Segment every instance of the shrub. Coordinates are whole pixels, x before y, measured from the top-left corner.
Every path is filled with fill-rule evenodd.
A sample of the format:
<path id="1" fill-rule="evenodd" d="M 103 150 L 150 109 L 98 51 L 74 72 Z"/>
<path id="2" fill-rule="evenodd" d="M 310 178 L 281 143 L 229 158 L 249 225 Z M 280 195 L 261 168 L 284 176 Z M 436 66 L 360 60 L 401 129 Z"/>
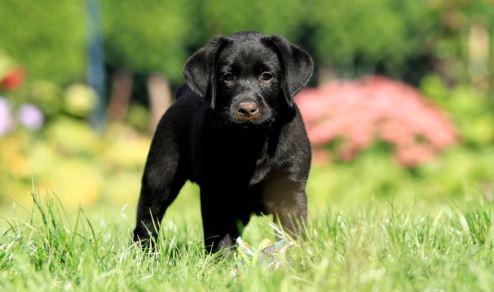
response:
<path id="1" fill-rule="evenodd" d="M 315 157 L 320 163 L 324 158 L 326 153 L 322 152 L 329 143 L 338 144 L 336 148 L 337 155 L 342 159 L 349 160 L 362 150 L 368 148 L 379 141 L 391 145 L 396 159 L 403 165 L 408 166 L 416 165 L 433 157 L 446 147 L 455 143 L 457 134 L 453 125 L 446 115 L 438 108 L 431 103 L 414 88 L 403 83 L 382 77 L 368 77 L 358 81 L 347 81 L 330 83 L 315 89 L 307 89 L 300 93 L 296 98 L 307 127 L 309 138 L 315 149 Z M 341 143 L 335 143 L 339 139 Z"/>

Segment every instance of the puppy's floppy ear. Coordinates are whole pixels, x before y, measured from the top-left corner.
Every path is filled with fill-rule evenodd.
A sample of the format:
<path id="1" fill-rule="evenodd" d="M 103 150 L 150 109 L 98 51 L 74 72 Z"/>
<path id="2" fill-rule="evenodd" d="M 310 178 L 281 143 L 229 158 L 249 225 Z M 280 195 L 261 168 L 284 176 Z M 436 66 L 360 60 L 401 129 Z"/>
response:
<path id="1" fill-rule="evenodd" d="M 308 83 L 313 72 L 314 63 L 310 55 L 299 47 L 291 43 L 282 37 L 280 36 L 275 35 L 263 38 L 262 42 L 266 45 L 273 48 L 277 54 L 283 67 L 282 87 L 287 103 L 291 108 L 293 105 L 293 97 Z"/>
<path id="2" fill-rule="evenodd" d="M 212 107 L 214 109 L 216 90 L 215 61 L 220 52 L 225 45 L 232 41 L 224 37 L 217 37 L 204 47 L 195 52 L 186 62 L 184 66 L 183 73 L 187 83 L 192 90 L 200 95 L 210 102 Z"/>

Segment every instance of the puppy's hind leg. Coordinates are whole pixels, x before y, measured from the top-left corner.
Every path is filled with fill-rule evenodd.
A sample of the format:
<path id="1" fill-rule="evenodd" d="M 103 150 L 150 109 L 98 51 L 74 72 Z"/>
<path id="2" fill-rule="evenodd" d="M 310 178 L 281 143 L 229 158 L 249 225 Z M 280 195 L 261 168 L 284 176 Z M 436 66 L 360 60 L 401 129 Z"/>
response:
<path id="1" fill-rule="evenodd" d="M 263 202 L 265 210 L 268 214 L 272 214 L 276 223 L 280 224 L 283 230 L 293 237 L 296 238 L 303 234 L 307 218 L 307 198 L 304 188 L 304 184 L 290 180 L 291 179 L 280 177 L 269 182 L 264 186 L 263 195 Z"/>

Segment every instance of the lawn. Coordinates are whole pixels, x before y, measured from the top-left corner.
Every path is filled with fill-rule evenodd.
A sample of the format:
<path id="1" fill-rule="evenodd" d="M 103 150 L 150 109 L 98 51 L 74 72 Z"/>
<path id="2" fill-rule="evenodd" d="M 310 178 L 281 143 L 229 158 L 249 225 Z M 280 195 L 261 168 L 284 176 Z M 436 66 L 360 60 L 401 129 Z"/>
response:
<path id="1" fill-rule="evenodd" d="M 393 196 L 365 192 L 349 197 L 327 196 L 325 189 L 327 171 L 315 169 L 312 173 L 308 188 L 310 213 L 306 239 L 292 242 L 287 238 L 288 246 L 281 251 L 265 256 L 260 252 L 255 252 L 252 257 L 241 251 L 220 257 L 204 255 L 197 186 L 188 185 L 165 217 L 157 251 L 153 253 L 144 251 L 130 244 L 130 233 L 134 223 L 135 202 L 121 206 L 112 205 L 92 207 L 85 210 L 65 209 L 55 198 L 39 200 L 39 194 L 35 192 L 36 203 L 31 207 L 10 206 L 3 209 L 0 245 L 0 291 L 44 290 L 123 291 L 130 290 L 193 291 L 412 291 L 490 291 L 494 284 L 494 252 L 493 205 L 479 191 L 452 195 L 447 194 L 435 199 L 419 193 L 397 191 Z M 242 239 L 257 251 L 276 240 L 269 217 L 254 218 L 246 230 Z M 366 184 L 364 177 L 355 184 Z"/>

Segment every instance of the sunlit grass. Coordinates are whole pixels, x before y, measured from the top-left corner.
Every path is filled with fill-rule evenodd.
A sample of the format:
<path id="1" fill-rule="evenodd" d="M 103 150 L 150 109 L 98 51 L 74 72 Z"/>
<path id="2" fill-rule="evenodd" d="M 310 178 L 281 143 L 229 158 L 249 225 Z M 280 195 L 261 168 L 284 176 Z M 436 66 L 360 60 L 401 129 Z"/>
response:
<path id="1" fill-rule="evenodd" d="M 343 212 L 333 207 L 312 208 L 306 239 L 295 242 L 285 252 L 273 255 L 278 264 L 274 267 L 256 257 L 248 257 L 239 252 L 223 257 L 205 255 L 203 251 L 201 224 L 197 206 L 193 205 L 193 213 L 186 212 L 179 215 L 182 207 L 194 200 L 192 192 L 173 208 L 164 223 L 156 252 L 143 251 L 130 243 L 130 236 L 133 220 L 128 217 L 124 209 L 102 216 L 92 213 L 65 211 L 55 197 L 42 202 L 37 194 L 33 194 L 34 204 L 32 214 L 25 219 L 7 220 L 9 226 L 0 241 L 0 287 L 2 291 L 29 290 L 68 290 L 119 291 L 124 290 L 197 291 L 247 290 L 252 291 L 340 291 L 371 290 L 382 291 L 425 290 L 434 291 L 461 290 L 465 291 L 480 290 L 489 291 L 494 284 L 493 206 L 480 198 L 476 203 L 445 205 L 441 208 L 417 210 L 415 205 L 389 203 L 356 207 Z M 256 248 L 264 238 L 275 240 L 268 218 L 256 218 L 246 229 L 244 240 Z"/>

